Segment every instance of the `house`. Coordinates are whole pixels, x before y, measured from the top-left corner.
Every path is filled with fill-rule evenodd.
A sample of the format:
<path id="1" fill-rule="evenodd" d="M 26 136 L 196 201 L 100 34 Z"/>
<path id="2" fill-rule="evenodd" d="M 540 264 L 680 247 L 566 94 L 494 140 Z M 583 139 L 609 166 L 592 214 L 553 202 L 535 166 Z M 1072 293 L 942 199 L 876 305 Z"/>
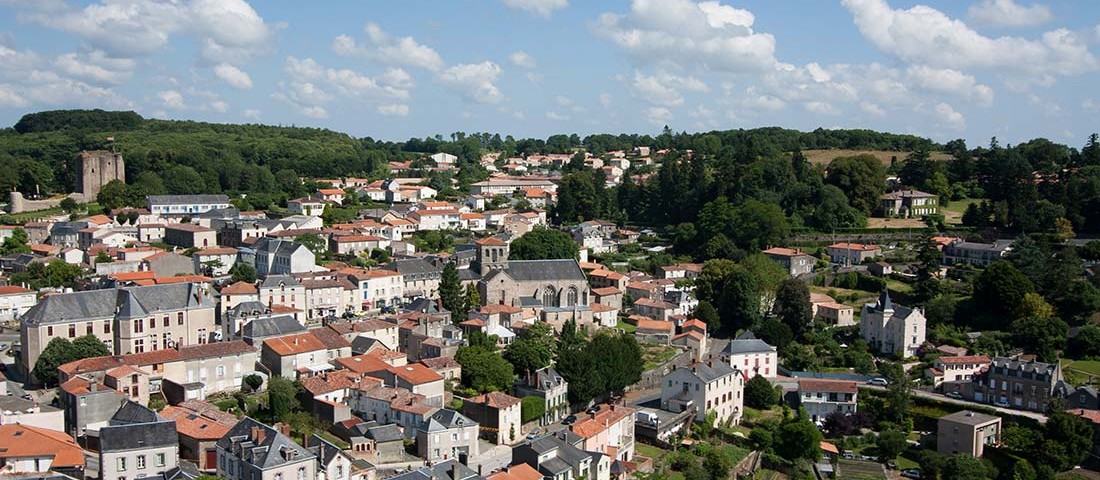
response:
<path id="1" fill-rule="evenodd" d="M 749 378 L 757 375 L 770 379 L 775 378 L 778 374 L 778 360 L 776 348 L 755 337 L 751 331 L 746 331 L 736 338 L 729 341 L 727 345 L 720 353 L 721 358 L 731 366 L 741 371 Z"/>
<path id="2" fill-rule="evenodd" d="M 787 271 L 788 275 L 794 277 L 812 272 L 816 263 L 816 258 L 798 249 L 792 249 L 779 247 L 775 247 L 763 251 L 762 253 L 781 265 Z"/>
<path id="3" fill-rule="evenodd" d="M 457 156 L 447 153 L 441 152 L 428 156 L 435 164 L 440 167 L 452 165 L 457 162 L 458 158 Z"/>
<path id="4" fill-rule="evenodd" d="M 303 245 L 296 242 L 268 237 L 264 237 L 257 240 L 253 247 L 255 254 L 255 267 L 257 275 L 261 276 L 278 275 L 285 275 L 309 272 L 317 270 L 315 254 Z"/>
<path id="5" fill-rule="evenodd" d="M 831 297 L 825 294 L 811 293 L 811 302 L 813 315 L 815 320 L 821 320 L 830 325 L 835 326 L 848 326 L 855 325 L 854 318 L 854 309 L 850 306 L 837 302 Z"/>
<path id="6" fill-rule="evenodd" d="M 586 451 L 601 453 L 612 457 L 613 461 L 632 461 L 635 450 L 635 439 L 634 430 L 636 411 L 632 408 L 620 405 L 611 404 L 604 406 L 594 413 L 588 414 L 587 418 L 582 417 L 570 427 L 572 432 L 582 439 L 579 447 Z"/>
<path id="7" fill-rule="evenodd" d="M 1003 259 L 1011 249 L 1014 240 L 997 240 L 992 243 L 967 242 L 960 239 L 956 239 L 942 248 L 943 265 L 969 264 L 980 267 L 987 267 L 994 262 Z"/>
<path id="8" fill-rule="evenodd" d="M 317 478 L 317 456 L 298 444 L 284 433 L 246 416 L 239 422 L 216 443 L 217 455 L 217 476 L 227 480 L 312 480 Z"/>
<path id="9" fill-rule="evenodd" d="M 470 195 L 480 195 L 484 194 L 493 195 L 501 195 L 510 196 L 516 193 L 532 188 L 539 188 L 547 191 L 556 192 L 558 186 L 550 180 L 540 179 L 508 178 L 491 178 L 484 181 L 472 183 L 470 186 Z"/>
<path id="10" fill-rule="evenodd" d="M 544 399 L 544 414 L 540 421 L 540 425 L 546 425 L 554 423 L 565 417 L 568 413 L 569 404 L 567 396 L 568 390 L 568 382 L 551 366 L 547 366 L 536 371 L 515 385 L 515 395 L 521 398 L 532 396 L 536 396 Z"/>
<path id="11" fill-rule="evenodd" d="M 367 373 L 367 375 L 384 380 L 387 387 L 403 389 L 424 397 L 424 403 L 433 406 L 442 406 L 445 392 L 445 383 L 442 376 L 422 364 L 414 363 L 401 366 L 388 365 L 383 369 L 376 369 Z"/>
<path id="12" fill-rule="evenodd" d="M 213 229 L 189 223 L 176 223 L 165 226 L 164 239 L 165 243 L 183 248 L 205 248 L 217 246 L 217 232 Z"/>
<path id="13" fill-rule="evenodd" d="M 843 414 L 851 414 L 857 412 L 857 401 L 858 387 L 855 381 L 834 380 L 811 378 L 798 378 L 798 397 L 801 406 L 806 409 L 807 414 L 814 423 L 823 422 L 826 417 L 836 412 Z"/>
<path id="14" fill-rule="evenodd" d="M 150 409 L 132 401 L 127 401 L 120 406 L 106 426 L 99 429 L 99 471 L 101 479 L 135 479 L 162 475 L 177 467 L 179 460 L 179 446 L 175 423 L 162 417 Z"/>
<path id="15" fill-rule="evenodd" d="M 175 345 L 195 345 L 207 342 L 216 329 L 215 320 L 216 302 L 203 286 L 193 283 L 171 283 L 158 285 L 92 290 L 48 295 L 25 313 L 21 320 L 20 337 L 22 349 L 18 366 L 25 372 L 29 372 L 50 340 L 56 338 L 74 339 L 80 336 L 91 335 L 104 342 L 113 353 L 120 354 L 139 353 L 158 350 Z"/>
<path id="16" fill-rule="evenodd" d="M 1100 393 L 1094 386 L 1088 385 L 1084 385 L 1069 393 L 1066 397 L 1067 408 L 1091 410 L 1100 410 Z"/>
<path id="17" fill-rule="evenodd" d="M 1042 412 L 1047 410 L 1050 400 L 1059 394 L 1058 389 L 1064 381 L 1060 363 L 1048 363 L 1009 357 L 994 357 L 988 368 L 973 375 L 972 383 L 964 386 L 964 398 L 970 393 L 969 398 L 976 402 Z"/>
<path id="18" fill-rule="evenodd" d="M 65 430 L 72 438 L 81 438 L 90 432 L 97 433 L 100 427 L 104 426 L 117 410 L 120 404 L 126 401 L 128 396 L 120 392 L 105 386 L 101 382 L 78 376 L 60 384 L 58 393 L 59 403 L 64 410 L 65 424 Z"/>
<path id="19" fill-rule="evenodd" d="M 893 267 L 890 263 L 884 262 L 873 262 L 867 265 L 869 272 L 873 275 L 879 277 L 884 277 L 888 276 L 894 272 Z"/>
<path id="20" fill-rule="evenodd" d="M 883 256 L 880 246 L 855 243 L 837 243 L 828 246 L 826 251 L 829 256 L 832 263 L 845 266 L 859 265 L 871 259 Z"/>
<path id="21" fill-rule="evenodd" d="M 542 474 L 526 463 L 521 463 L 511 466 L 486 476 L 486 480 L 541 480 L 544 478 Z"/>
<path id="22" fill-rule="evenodd" d="M 635 335 L 639 341 L 653 343 L 668 344 L 672 339 L 675 334 L 675 323 L 668 321 L 656 320 L 646 317 L 637 317 L 633 319 L 636 324 Z"/>
<path id="23" fill-rule="evenodd" d="M 24 313 L 37 303 L 37 294 L 32 290 L 17 286 L 0 286 L 0 321 L 9 321 L 18 319 Z"/>
<path id="24" fill-rule="evenodd" d="M 364 311 L 373 311 L 400 306 L 405 296 L 405 283 L 403 275 L 394 270 L 376 269 L 348 269 L 340 271 L 347 274 L 349 280 L 358 284 L 358 309 Z"/>
<path id="25" fill-rule="evenodd" d="M 672 316 L 680 313 L 677 306 L 663 300 L 656 300 L 648 298 L 638 298 L 634 303 L 632 307 L 633 313 L 661 321 L 666 321 Z"/>
<path id="26" fill-rule="evenodd" d="M 587 452 L 555 435 L 545 435 L 513 449 L 513 463 L 524 463 L 536 470 L 545 478 L 551 478 L 557 480 L 577 480 L 583 478 L 594 480 L 610 480 L 611 457 L 599 452 Z"/>
<path id="27" fill-rule="evenodd" d="M 884 290 L 880 293 L 877 303 L 864 305 L 860 319 L 860 334 L 871 348 L 883 354 L 892 354 L 902 358 L 915 356 L 918 350 L 925 341 L 926 319 L 921 309 L 900 306 L 894 307 L 890 299 L 888 290 Z"/>
<path id="28" fill-rule="evenodd" d="M 216 444 L 238 421 L 237 416 L 222 411 L 214 405 L 198 400 L 187 400 L 177 405 L 168 406 L 159 412 L 160 416 L 175 423 L 180 445 L 180 458 L 193 462 L 201 471 L 214 471 L 217 467 L 217 457 Z"/>
<path id="29" fill-rule="evenodd" d="M 431 263 L 421 258 L 395 260 L 386 266 L 384 270 L 397 271 L 401 276 L 404 284 L 403 293 L 406 298 L 426 297 L 433 298 L 438 295 L 439 284 L 442 277 L 442 268 Z"/>
<path id="30" fill-rule="evenodd" d="M 349 444 L 351 450 L 359 457 L 367 460 L 374 464 L 399 462 L 405 460 L 404 443 L 404 435 L 398 426 L 394 424 L 381 425 L 376 422 L 365 422 L 356 417 L 340 422 L 335 423 L 330 431 L 336 436 Z"/>
<path id="31" fill-rule="evenodd" d="M 148 210 L 151 214 L 164 217 L 169 216 L 191 216 L 207 212 L 211 210 L 227 208 L 231 206 L 227 195 L 214 194 L 216 195 L 150 195 L 146 197 Z"/>
<path id="32" fill-rule="evenodd" d="M 319 197 L 311 196 L 293 199 L 287 201 L 287 211 L 296 215 L 302 215 L 320 217 L 324 211 L 329 202 Z"/>
<path id="33" fill-rule="evenodd" d="M 458 459 L 464 463 L 468 463 L 468 459 L 479 455 L 479 427 L 478 423 L 456 411 L 449 409 L 443 409 L 436 412 L 417 430 L 416 439 L 418 456 L 430 462 Z"/>
<path id="34" fill-rule="evenodd" d="M 0 426 L 0 467 L 5 477 L 18 478 L 24 475 L 33 475 L 38 478 L 53 478 L 49 473 L 54 472 L 76 478 L 84 478 L 85 459 L 83 450 L 72 438 L 58 431 L 27 425 L 14 424 Z"/>
<path id="35" fill-rule="evenodd" d="M 296 278 L 283 274 L 281 275 L 267 275 L 260 283 L 258 288 L 259 300 L 262 304 L 266 305 L 274 311 L 277 304 L 296 310 L 305 306 L 305 288 Z"/>
<path id="36" fill-rule="evenodd" d="M 272 375 L 278 375 L 292 380 L 302 376 L 310 376 L 335 368 L 331 362 L 337 358 L 349 355 L 351 350 L 350 344 L 337 335 L 338 339 L 343 340 L 342 344 L 328 344 L 314 333 L 327 330 L 323 328 L 312 331 L 280 337 L 269 338 L 263 341 L 261 349 L 261 362 L 268 368 Z"/>
<path id="37" fill-rule="evenodd" d="M 305 448 L 317 457 L 318 480 L 364 480 L 373 479 L 375 472 L 374 466 L 368 463 L 361 462 L 339 447 L 315 434 L 311 434 L 305 441 Z"/>
<path id="38" fill-rule="evenodd" d="M 932 366 L 927 373 L 933 380 L 934 387 L 938 387 L 945 383 L 970 382 L 974 375 L 990 365 L 991 359 L 983 354 L 973 356 L 942 356 L 935 359 Z"/>
<path id="39" fill-rule="evenodd" d="M 327 202 L 338 204 L 342 203 L 345 197 L 346 193 L 345 191 L 339 188 L 323 188 L 316 191 L 316 196 L 319 196 L 323 200 Z"/>
<path id="40" fill-rule="evenodd" d="M 239 251 L 235 248 L 217 247 L 215 248 L 206 248 L 192 253 L 191 257 L 193 264 L 195 274 L 217 277 L 227 276 L 236 263 Z"/>
<path id="41" fill-rule="evenodd" d="M 425 404 L 425 397 L 403 389 L 382 386 L 378 387 L 356 388 L 351 390 L 348 404 L 356 415 L 369 421 L 377 422 L 382 425 L 394 424 L 401 428 L 404 438 L 414 438 L 419 427 L 427 422 L 429 417 L 441 408 Z"/>
<path id="42" fill-rule="evenodd" d="M 885 216 L 890 217 L 917 218 L 938 213 L 938 195 L 910 189 L 891 192 L 880 196 L 880 208 Z"/>
<path id="43" fill-rule="evenodd" d="M 335 253 L 342 255 L 356 256 L 365 253 L 369 254 L 376 248 L 384 249 L 389 246 L 390 241 L 381 237 L 372 235 L 333 235 L 329 240 L 329 250 Z"/>
<path id="44" fill-rule="evenodd" d="M 660 269 L 661 278 L 666 279 L 693 279 L 698 277 L 702 271 L 703 265 L 698 263 L 675 264 L 677 265 L 662 266 Z"/>
<path id="45" fill-rule="evenodd" d="M 499 445 L 513 445 L 524 439 L 521 429 L 521 400 L 501 392 L 491 392 L 466 399 L 463 403 L 462 408 L 463 414 L 475 421 L 481 426 L 481 436 L 490 440 Z"/>
<path id="46" fill-rule="evenodd" d="M 695 420 L 701 422 L 710 414 L 714 415 L 716 424 L 739 424 L 743 411 L 743 395 L 745 379 L 742 372 L 726 363 L 710 361 L 706 362 L 695 362 L 688 366 L 679 367 L 664 376 L 661 385 L 661 406 L 664 411 L 679 412 L 692 410 L 696 412 Z"/>
<path id="47" fill-rule="evenodd" d="M 985 448 L 999 446 L 1002 422 L 1000 417 L 980 413 L 967 410 L 962 410 L 939 418 L 937 432 L 937 451 L 942 455 L 967 455 L 975 457 L 982 457 Z"/>
<path id="48" fill-rule="evenodd" d="M 475 471 L 463 464 L 458 459 L 451 459 L 426 466 L 404 473 L 390 477 L 385 480 L 480 480 L 482 477 Z"/>
<path id="49" fill-rule="evenodd" d="M 14 395 L 12 391 L 8 391 L 5 378 L 0 374 L 0 425 L 21 424 L 60 432 L 65 431 L 65 420 L 64 411 L 58 408 L 32 400 L 25 399 Z"/>

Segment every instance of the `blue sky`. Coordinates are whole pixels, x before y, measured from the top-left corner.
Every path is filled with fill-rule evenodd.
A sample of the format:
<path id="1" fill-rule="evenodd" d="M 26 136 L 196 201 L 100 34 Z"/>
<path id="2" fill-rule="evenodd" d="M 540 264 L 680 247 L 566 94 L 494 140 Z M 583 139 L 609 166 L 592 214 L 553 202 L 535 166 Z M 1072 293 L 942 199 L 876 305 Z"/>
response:
<path id="1" fill-rule="evenodd" d="M 791 128 L 868 128 L 985 144 L 992 135 L 1009 144 L 1040 136 L 1079 147 L 1100 121 L 1100 2 L 1068 0 L 903 1 L 899 0 L 761 0 L 732 2 L 680 0 L 587 1 L 573 0 L 351 1 L 155 0 L 0 0 L 0 124 L 10 125 L 28 111 L 62 108 L 132 109 L 148 117 L 328 127 L 355 135 L 395 140 L 461 131 L 487 131 L 541 137 L 556 133 L 656 133 L 666 124 L 677 130 L 698 131 L 778 125 Z"/>

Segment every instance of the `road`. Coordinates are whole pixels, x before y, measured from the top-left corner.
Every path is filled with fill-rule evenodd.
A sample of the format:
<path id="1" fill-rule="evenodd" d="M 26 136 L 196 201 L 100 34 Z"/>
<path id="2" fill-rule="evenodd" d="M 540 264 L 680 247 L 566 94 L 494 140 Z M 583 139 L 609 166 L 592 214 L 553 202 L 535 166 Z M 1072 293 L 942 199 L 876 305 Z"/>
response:
<path id="1" fill-rule="evenodd" d="M 979 406 L 990 409 L 1009 415 L 1013 415 L 1031 418 L 1037 421 L 1041 424 L 1046 422 L 1047 418 L 1045 414 L 1030 411 L 999 407 L 991 405 L 978 403 L 960 399 L 955 399 L 936 393 L 929 392 L 921 390 L 912 390 L 913 396 L 946 403 L 972 407 Z M 860 388 L 881 391 L 886 391 L 885 387 L 870 385 L 861 385 Z"/>

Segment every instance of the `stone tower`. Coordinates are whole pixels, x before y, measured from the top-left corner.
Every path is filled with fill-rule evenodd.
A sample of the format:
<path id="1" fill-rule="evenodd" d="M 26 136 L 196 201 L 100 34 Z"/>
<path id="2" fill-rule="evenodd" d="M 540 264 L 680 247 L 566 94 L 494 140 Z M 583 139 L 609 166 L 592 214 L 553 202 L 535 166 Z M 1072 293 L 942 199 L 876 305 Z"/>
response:
<path id="1" fill-rule="evenodd" d="M 79 158 L 76 175 L 77 184 L 76 189 L 78 193 L 82 194 L 86 201 L 94 201 L 101 188 L 112 180 L 119 180 L 125 183 L 125 166 L 121 154 L 103 150 L 82 151 Z"/>
<path id="2" fill-rule="evenodd" d="M 477 251 L 475 260 L 478 266 L 478 273 L 483 276 L 496 269 L 507 269 L 508 261 L 509 246 L 507 242 L 495 237 L 489 237 L 475 241 Z"/>

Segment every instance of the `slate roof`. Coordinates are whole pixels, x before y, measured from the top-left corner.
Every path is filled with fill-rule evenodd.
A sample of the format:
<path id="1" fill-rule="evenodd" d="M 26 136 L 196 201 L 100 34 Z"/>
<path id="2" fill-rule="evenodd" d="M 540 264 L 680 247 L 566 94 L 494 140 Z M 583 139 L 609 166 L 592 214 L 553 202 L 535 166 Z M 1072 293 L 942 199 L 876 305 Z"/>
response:
<path id="1" fill-rule="evenodd" d="M 402 259 L 393 261 L 384 268 L 387 270 L 393 270 L 398 272 L 403 275 L 422 273 L 442 273 L 442 268 L 438 267 L 423 259 L 417 258 L 412 259 Z"/>
<path id="2" fill-rule="evenodd" d="M 482 477 L 465 465 L 459 462 L 455 459 L 451 459 L 437 463 L 431 466 L 425 466 L 415 470 L 399 475 L 387 478 L 387 480 L 467 480 L 480 479 Z"/>
<path id="3" fill-rule="evenodd" d="M 509 260 L 506 272 L 509 276 L 518 281 L 571 280 L 587 280 L 578 262 L 574 259 L 550 259 L 548 260 Z"/>
<path id="4" fill-rule="evenodd" d="M 199 293 L 202 287 L 191 283 L 179 283 L 147 286 L 141 286 L 54 294 L 45 297 L 37 304 L 26 312 L 21 320 L 28 325 L 42 325 L 69 322 L 75 320 L 113 318 L 127 319 L 138 317 L 144 318 L 159 310 L 169 311 L 198 308 L 215 307 L 215 300 L 209 295 Z"/>
<path id="5" fill-rule="evenodd" d="M 291 316 L 287 315 L 280 315 L 278 316 L 254 319 L 242 327 L 242 336 L 249 338 L 263 338 L 305 332 L 307 328 Z"/>
<path id="6" fill-rule="evenodd" d="M 178 444 L 178 436 L 175 422 L 164 419 L 148 408 L 128 400 L 119 409 L 109 421 L 108 426 L 100 428 L 100 452 L 107 452 L 165 447 Z"/>
<path id="7" fill-rule="evenodd" d="M 287 286 L 302 286 L 294 277 L 287 275 L 269 275 L 263 279 L 260 285 L 261 288 L 278 288 L 281 282 Z"/>
<path id="8" fill-rule="evenodd" d="M 402 431 L 398 428 L 396 424 L 389 424 L 385 425 L 375 426 L 366 429 L 365 436 L 372 439 L 376 442 L 384 442 L 399 441 L 403 442 L 404 438 Z"/>
<path id="9" fill-rule="evenodd" d="M 255 420 L 250 417 L 245 417 L 239 422 L 225 435 L 217 441 L 217 446 L 229 452 L 234 456 L 262 470 L 268 470 L 292 463 L 296 463 L 306 459 L 313 459 L 317 456 L 271 427 Z M 285 457 L 282 452 L 291 452 L 290 458 Z"/>
<path id="10" fill-rule="evenodd" d="M 454 410 L 448 409 L 441 409 L 433 414 L 423 427 L 422 425 L 419 429 L 429 432 L 436 432 L 459 428 L 464 428 L 472 426 L 477 427 L 478 423 Z"/>
<path id="11" fill-rule="evenodd" d="M 1001 419 L 998 417 L 968 410 L 962 410 L 942 417 L 938 420 L 944 420 L 956 423 L 970 425 L 977 425 Z"/>
<path id="12" fill-rule="evenodd" d="M 733 355 L 751 353 L 768 353 L 775 352 L 775 348 L 763 341 L 755 338 L 749 339 L 738 339 L 730 340 L 727 345 L 721 352 L 725 355 Z"/>
<path id="13" fill-rule="evenodd" d="M 698 378 L 705 383 L 709 383 L 715 380 L 731 375 L 737 374 L 739 372 L 727 363 L 721 362 L 701 363 L 680 367 L 676 370 L 686 370 L 690 371 Z"/>

